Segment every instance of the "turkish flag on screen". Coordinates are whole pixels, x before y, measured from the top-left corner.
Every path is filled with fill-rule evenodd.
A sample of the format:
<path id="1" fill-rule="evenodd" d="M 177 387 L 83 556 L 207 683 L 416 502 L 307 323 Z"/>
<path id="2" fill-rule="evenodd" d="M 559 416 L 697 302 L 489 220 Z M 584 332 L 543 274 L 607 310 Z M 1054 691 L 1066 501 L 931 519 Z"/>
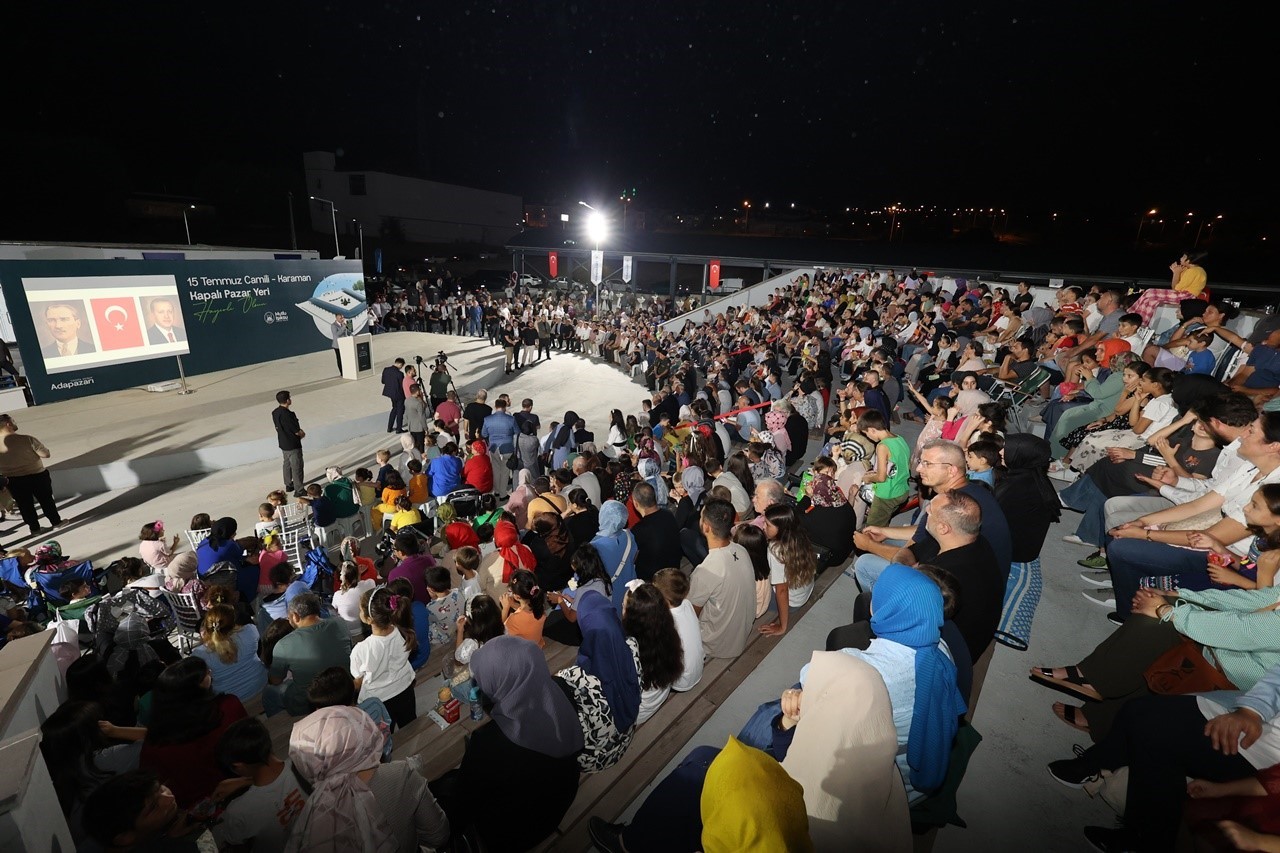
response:
<path id="1" fill-rule="evenodd" d="M 549 271 L 550 278 L 556 278 L 558 274 L 558 253 L 553 251 L 548 253 Z"/>
<path id="2" fill-rule="evenodd" d="M 720 286 L 720 275 L 721 265 L 719 259 L 711 259 L 709 266 L 709 287 L 714 290 Z"/>
<path id="3" fill-rule="evenodd" d="M 132 297 L 110 297 L 90 300 L 94 320 L 102 350 L 105 351 L 143 346 L 143 334 L 137 300 Z"/>

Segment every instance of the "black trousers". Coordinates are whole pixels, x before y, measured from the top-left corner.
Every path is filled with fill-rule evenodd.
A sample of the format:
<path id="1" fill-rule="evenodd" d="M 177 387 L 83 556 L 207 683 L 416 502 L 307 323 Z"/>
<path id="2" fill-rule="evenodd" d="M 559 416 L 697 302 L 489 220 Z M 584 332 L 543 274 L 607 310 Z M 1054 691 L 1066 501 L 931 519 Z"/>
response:
<path id="1" fill-rule="evenodd" d="M 1151 696 L 1129 700 L 1119 712 L 1108 736 L 1086 751 L 1082 757 L 1091 761 L 1096 768 L 1113 770 L 1126 765 L 1129 769 L 1125 818 L 1125 825 L 1140 835 L 1143 850 L 1173 850 L 1178 830 L 1186 789 L 1185 777 L 1201 778 L 1219 782 L 1238 780 L 1255 775 L 1256 769 L 1241 755 L 1228 756 L 1215 750 L 1204 732 L 1206 721 L 1193 695 L 1181 696 Z"/>
<path id="2" fill-rule="evenodd" d="M 61 524 L 61 518 L 58 512 L 54 498 L 50 473 L 46 470 L 36 474 L 9 476 L 8 487 L 23 520 L 34 534 L 40 528 L 36 508 L 37 501 L 50 525 Z"/>
<path id="3" fill-rule="evenodd" d="M 540 337 L 538 340 L 538 358 L 541 359 L 544 351 L 548 360 L 551 356 L 551 338 L 547 337 Z"/>
<path id="4" fill-rule="evenodd" d="M 417 718 L 416 701 L 413 682 L 405 690 L 393 697 L 383 701 L 396 728 L 402 728 Z"/>
<path id="5" fill-rule="evenodd" d="M 403 429 L 403 420 L 405 408 L 405 401 L 403 398 L 391 401 L 391 407 L 388 418 L 387 431 Z"/>
<path id="6" fill-rule="evenodd" d="M 333 350 L 335 357 L 339 374 L 341 377 L 342 371 L 342 361 L 340 351 L 336 346 Z"/>

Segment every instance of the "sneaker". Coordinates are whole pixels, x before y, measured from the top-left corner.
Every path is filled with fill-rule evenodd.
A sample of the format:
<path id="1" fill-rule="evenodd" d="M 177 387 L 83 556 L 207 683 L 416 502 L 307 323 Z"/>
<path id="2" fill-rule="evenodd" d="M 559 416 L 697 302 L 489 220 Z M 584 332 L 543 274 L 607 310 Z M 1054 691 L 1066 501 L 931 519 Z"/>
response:
<path id="1" fill-rule="evenodd" d="M 1116 606 L 1116 602 L 1113 589 L 1104 590 L 1084 590 L 1082 594 L 1084 598 L 1094 604 L 1114 610 Z"/>
<path id="2" fill-rule="evenodd" d="M 624 849 L 621 837 L 625 824 L 611 824 L 598 817 L 591 817 L 589 823 L 589 834 L 596 849 L 608 853 L 623 853 Z"/>
<path id="3" fill-rule="evenodd" d="M 1029 423 L 1038 423 L 1043 424 L 1044 422 L 1042 415 L 1040 413 L 1036 413 L 1031 415 L 1027 419 Z"/>
<path id="4" fill-rule="evenodd" d="M 1057 781 L 1065 786 L 1078 789 L 1082 788 L 1085 783 L 1097 780 L 1100 773 L 1092 767 L 1092 763 L 1086 760 L 1083 756 L 1085 750 L 1077 744 L 1073 748 L 1076 757 L 1052 762 L 1047 765 L 1050 775 Z"/>
<path id="5" fill-rule="evenodd" d="M 1050 469 L 1048 476 L 1061 482 L 1072 483 L 1079 479 L 1080 473 L 1068 468 L 1059 468 L 1057 471 Z"/>
<path id="6" fill-rule="evenodd" d="M 1107 615 L 1106 619 L 1113 624 L 1119 626 L 1124 624 L 1124 620 L 1119 613 L 1113 611 Z"/>
<path id="7" fill-rule="evenodd" d="M 1085 541 L 1075 534 L 1071 534 L 1062 537 L 1062 541 L 1073 544 L 1096 549 L 1097 545 Z"/>
<path id="8" fill-rule="evenodd" d="M 1095 572 L 1102 572 L 1108 570 L 1109 564 L 1106 556 L 1104 552 L 1099 552 L 1076 562 L 1078 565 Z"/>
<path id="9" fill-rule="evenodd" d="M 1109 575 L 1102 575 L 1083 572 L 1079 574 L 1082 581 L 1092 586 L 1102 589 L 1112 590 L 1112 584 Z"/>

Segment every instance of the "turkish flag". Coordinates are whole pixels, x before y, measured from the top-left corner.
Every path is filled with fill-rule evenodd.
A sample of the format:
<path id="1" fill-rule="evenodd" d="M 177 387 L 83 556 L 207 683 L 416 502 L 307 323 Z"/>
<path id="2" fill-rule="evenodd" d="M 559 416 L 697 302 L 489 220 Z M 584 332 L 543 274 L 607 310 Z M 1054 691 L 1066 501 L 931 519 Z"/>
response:
<path id="1" fill-rule="evenodd" d="M 713 290 L 717 289 L 720 285 L 720 275 L 721 265 L 719 259 L 711 259 L 709 266 L 709 287 Z"/>
<path id="2" fill-rule="evenodd" d="M 89 300 L 102 351 L 141 347 L 144 341 L 139 307 L 134 297 L 110 297 Z"/>
<path id="3" fill-rule="evenodd" d="M 554 251 L 548 253 L 549 275 L 552 279 L 558 276 L 558 253 Z"/>

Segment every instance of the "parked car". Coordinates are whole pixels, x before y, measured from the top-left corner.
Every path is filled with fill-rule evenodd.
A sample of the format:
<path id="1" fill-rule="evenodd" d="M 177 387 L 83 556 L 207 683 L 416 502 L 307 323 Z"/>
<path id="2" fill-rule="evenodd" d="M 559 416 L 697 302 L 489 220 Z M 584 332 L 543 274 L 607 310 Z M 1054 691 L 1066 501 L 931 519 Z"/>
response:
<path id="1" fill-rule="evenodd" d="M 530 274 L 524 274 L 519 277 L 518 282 L 518 286 L 522 288 L 535 289 L 541 289 L 543 286 L 543 279 L 538 276 Z"/>

